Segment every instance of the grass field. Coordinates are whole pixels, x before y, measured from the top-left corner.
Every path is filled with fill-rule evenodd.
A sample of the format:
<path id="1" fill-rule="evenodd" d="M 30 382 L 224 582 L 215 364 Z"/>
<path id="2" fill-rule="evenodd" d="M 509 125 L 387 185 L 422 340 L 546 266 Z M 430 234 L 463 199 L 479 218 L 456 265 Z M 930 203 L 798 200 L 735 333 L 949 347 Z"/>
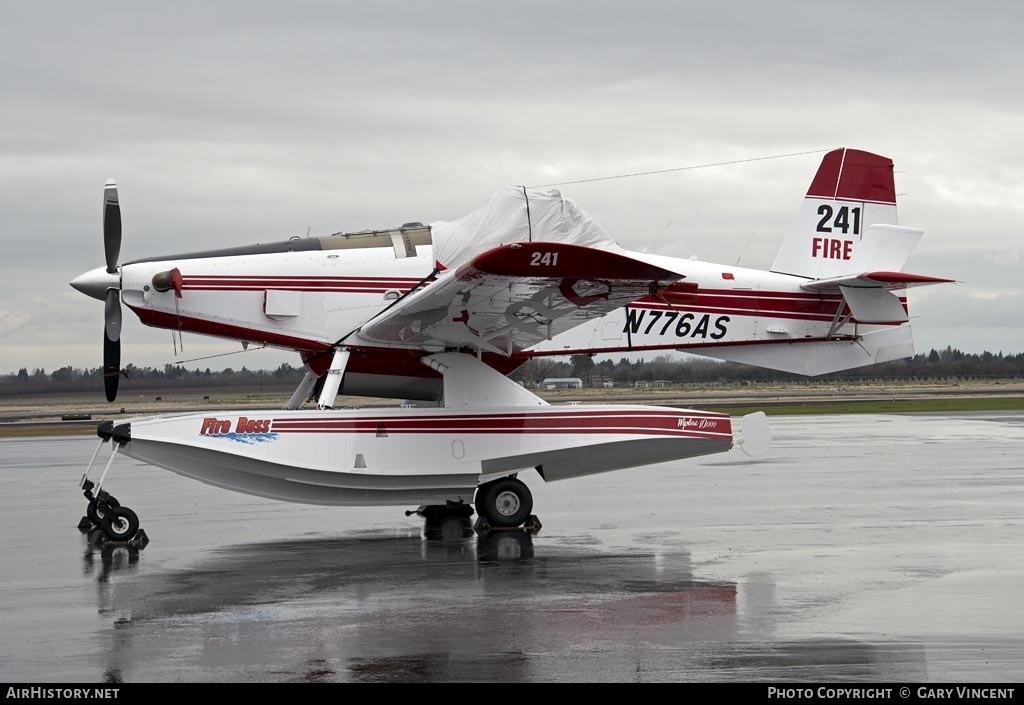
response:
<path id="1" fill-rule="evenodd" d="M 765 405 L 719 405 L 711 404 L 701 405 L 702 409 L 727 413 L 734 416 L 738 416 L 762 410 L 769 415 L 790 415 L 878 413 L 966 412 L 1024 410 L 1024 397 L 989 397 L 987 398 L 964 398 L 884 401 L 871 400 L 865 401 L 800 402 Z"/>

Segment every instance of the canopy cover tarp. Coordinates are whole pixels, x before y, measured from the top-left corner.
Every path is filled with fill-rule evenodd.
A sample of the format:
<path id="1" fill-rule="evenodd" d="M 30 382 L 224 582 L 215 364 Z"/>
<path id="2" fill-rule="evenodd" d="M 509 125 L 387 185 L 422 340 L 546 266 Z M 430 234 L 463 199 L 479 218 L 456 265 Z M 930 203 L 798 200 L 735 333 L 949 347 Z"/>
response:
<path id="1" fill-rule="evenodd" d="M 622 250 L 615 241 L 594 221 L 573 202 L 554 189 L 541 189 L 517 186 L 507 186 L 495 192 L 487 204 L 459 220 L 431 222 L 434 259 L 446 268 L 453 269 L 467 262 L 477 255 L 499 246 L 517 242 L 560 242 L 606 250 Z"/>

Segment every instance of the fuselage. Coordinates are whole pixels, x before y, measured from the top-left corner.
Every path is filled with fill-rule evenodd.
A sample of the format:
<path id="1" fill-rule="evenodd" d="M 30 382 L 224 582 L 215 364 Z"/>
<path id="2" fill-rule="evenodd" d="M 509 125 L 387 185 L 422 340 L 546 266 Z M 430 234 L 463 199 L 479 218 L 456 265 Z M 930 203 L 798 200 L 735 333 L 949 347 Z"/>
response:
<path id="1" fill-rule="evenodd" d="M 343 343 L 353 350 L 342 393 L 435 400 L 440 389 L 439 376 L 418 362 L 422 353 L 414 346 L 368 344 L 359 340 L 358 329 L 400 298 L 451 273 L 436 272 L 431 245 L 419 245 L 413 256 L 397 257 L 391 247 L 296 251 L 173 258 L 123 264 L 120 269 L 121 300 L 147 325 L 296 350 L 315 372 L 325 371 L 332 346 Z M 844 330 L 834 326 L 843 303 L 841 295 L 808 292 L 799 288 L 806 278 L 738 267 L 627 251 L 626 255 L 681 273 L 681 280 L 659 293 L 644 298 L 508 357 L 484 352 L 484 361 L 506 374 L 531 357 L 543 355 L 607 353 L 671 349 L 713 352 L 722 347 L 820 341 L 853 332 L 856 324 L 848 321 Z"/>

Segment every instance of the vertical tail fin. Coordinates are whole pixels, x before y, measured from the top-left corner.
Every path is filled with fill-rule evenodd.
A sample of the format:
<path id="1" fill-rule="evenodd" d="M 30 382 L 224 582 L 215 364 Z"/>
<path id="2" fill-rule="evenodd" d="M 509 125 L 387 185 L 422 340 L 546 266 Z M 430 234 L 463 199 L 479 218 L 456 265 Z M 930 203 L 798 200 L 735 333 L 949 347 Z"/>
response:
<path id="1" fill-rule="evenodd" d="M 771 271 L 816 279 L 851 274 L 856 265 L 850 261 L 864 240 L 871 237 L 870 227 L 877 224 L 894 225 L 898 223 L 892 159 L 860 150 L 842 148 L 829 152 L 824 156 L 796 218 L 771 267 Z"/>

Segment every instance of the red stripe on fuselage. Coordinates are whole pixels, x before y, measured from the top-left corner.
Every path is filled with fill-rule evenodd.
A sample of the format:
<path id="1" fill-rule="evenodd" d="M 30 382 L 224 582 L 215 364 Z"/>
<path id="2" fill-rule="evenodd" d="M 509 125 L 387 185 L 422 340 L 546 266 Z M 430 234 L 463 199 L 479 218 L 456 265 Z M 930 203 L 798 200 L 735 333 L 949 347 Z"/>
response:
<path id="1" fill-rule="evenodd" d="M 342 418 L 326 419 L 320 418 L 274 419 L 272 432 L 311 433 L 325 432 L 344 433 L 389 433 L 540 434 L 560 433 L 575 434 L 590 433 L 660 435 L 711 438 L 731 437 L 731 422 L 727 416 L 710 413 L 680 414 L 675 412 L 634 411 L 531 414 L 455 415 L 420 417 L 381 416 L 350 419 Z"/>
<path id="2" fill-rule="evenodd" d="M 645 303 L 641 305 L 631 304 L 630 309 L 685 313 L 691 313 L 753 316 L 767 318 L 779 318 L 797 320 L 823 321 L 827 322 L 833 319 L 835 312 L 835 307 L 831 312 L 824 314 L 770 311 L 754 308 L 739 308 L 700 306 L 691 305 L 673 308 L 663 305 Z"/>
<path id="3" fill-rule="evenodd" d="M 276 276 L 270 277 L 248 276 L 190 275 L 183 278 L 183 288 L 191 290 L 214 290 L 239 291 L 279 289 L 320 292 L 381 294 L 391 290 L 408 291 L 421 280 L 413 278 L 332 277 L 300 276 Z"/>
<path id="4" fill-rule="evenodd" d="M 845 301 L 841 295 L 826 295 L 811 293 L 779 292 L 723 289 L 698 291 L 694 303 L 680 306 L 670 306 L 651 297 L 645 297 L 629 305 L 630 308 L 651 310 L 725 314 L 805 320 L 832 321 L 838 308 Z M 900 297 L 901 302 L 906 309 L 906 297 Z"/>
<path id="5" fill-rule="evenodd" d="M 302 275 L 303 276 L 279 275 L 262 276 L 258 275 L 208 275 L 194 274 L 183 277 L 187 280 L 200 281 L 220 280 L 227 281 L 250 280 L 271 281 L 313 282 L 324 281 L 351 282 L 396 282 L 409 284 L 419 282 L 420 278 L 410 277 L 369 277 Z"/>
<path id="6" fill-rule="evenodd" d="M 731 438 L 731 432 L 716 433 L 684 430 L 632 427 L 585 427 L 581 428 L 556 428 L 558 434 L 586 434 L 595 435 L 600 434 L 662 436 L 685 438 Z M 384 430 L 389 434 L 450 434 L 454 433 L 470 435 L 491 434 L 497 435 L 528 434 L 546 435 L 551 433 L 552 429 L 526 429 L 522 428 L 492 429 L 445 427 L 441 428 L 403 429 L 393 429 L 389 427 Z M 321 433 L 379 433 L 377 428 L 360 429 L 356 428 L 327 428 L 313 427 L 306 429 L 278 429 L 274 427 L 273 433 L 292 433 L 296 434 Z"/>
<path id="7" fill-rule="evenodd" d="M 130 307 L 144 324 L 150 326 L 190 332 L 238 340 L 242 340 L 310 352 L 321 352 L 330 348 L 330 343 L 302 338 L 191 317 L 144 308 Z"/>
<path id="8" fill-rule="evenodd" d="M 383 414 L 352 417 L 345 416 L 325 419 L 322 415 L 303 417 L 293 417 L 274 419 L 274 423 L 313 422 L 338 421 L 344 422 L 355 421 L 382 422 L 394 420 L 413 421 L 429 421 L 437 419 L 468 421 L 482 419 L 505 420 L 535 419 L 540 418 L 555 419 L 604 418 L 618 419 L 634 417 L 667 418 L 675 419 L 684 418 L 705 418 L 723 421 L 730 419 L 728 415 L 716 412 L 706 412 L 693 410 L 677 411 L 648 408 L 650 409 L 578 410 L 564 411 L 552 409 L 546 412 L 527 413 L 523 412 L 493 413 L 442 414 L 407 416 L 392 414 Z"/>
<path id="9" fill-rule="evenodd" d="M 326 286 L 320 287 L 301 287 L 293 285 L 275 287 L 273 286 L 260 285 L 251 287 L 232 286 L 228 287 L 214 286 L 184 286 L 185 290 L 194 291 L 259 292 L 274 290 L 284 290 L 315 293 L 341 293 L 382 295 L 389 291 L 397 291 L 404 293 L 409 289 L 389 288 L 360 288 L 330 287 Z"/>

